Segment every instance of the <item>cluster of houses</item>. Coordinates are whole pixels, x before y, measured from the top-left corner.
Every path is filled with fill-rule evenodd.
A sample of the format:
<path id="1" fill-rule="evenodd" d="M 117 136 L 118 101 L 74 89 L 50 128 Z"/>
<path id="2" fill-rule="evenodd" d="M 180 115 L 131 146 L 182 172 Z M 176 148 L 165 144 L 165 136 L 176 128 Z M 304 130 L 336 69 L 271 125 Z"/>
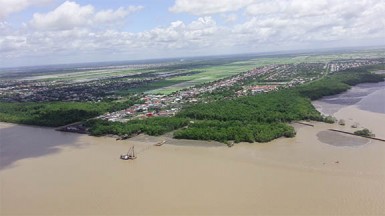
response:
<path id="1" fill-rule="evenodd" d="M 325 70 L 325 64 L 321 63 L 300 63 L 298 64 L 286 64 L 276 65 L 276 66 L 273 71 L 266 76 L 265 80 L 268 81 L 277 81 L 277 80 L 289 82 L 299 78 L 304 80 L 305 82 L 310 81 L 311 78 L 318 77 L 322 76 Z"/>
<path id="2" fill-rule="evenodd" d="M 265 93 L 276 90 L 278 89 L 279 85 L 254 85 L 252 86 L 247 86 L 243 87 L 243 89 L 236 92 L 237 97 L 249 95 L 253 95 L 261 93 Z"/>
<path id="3" fill-rule="evenodd" d="M 223 79 L 212 82 L 206 84 L 201 86 L 188 88 L 188 89 L 177 92 L 175 95 L 179 96 L 184 99 L 186 98 L 190 98 L 189 102 L 194 102 L 197 100 L 192 97 L 194 97 L 203 93 L 210 92 L 210 93 L 217 89 L 222 88 L 229 87 L 233 86 L 237 84 L 241 84 L 247 79 L 251 77 L 255 77 L 260 76 L 266 73 L 276 67 L 275 65 L 267 65 L 269 66 L 264 66 L 259 68 L 255 68 L 249 71 Z"/>
<path id="4" fill-rule="evenodd" d="M 58 101 L 97 101 L 102 99 L 105 94 L 104 90 L 108 89 L 107 84 L 99 82 L 87 82 L 77 83 L 58 81 L 41 81 L 9 80 L 5 80 L 0 82 L 0 100 L 7 102 L 35 102 Z M 107 88 L 103 88 L 104 85 Z"/>
<path id="5" fill-rule="evenodd" d="M 341 60 L 333 61 L 329 63 L 330 72 L 335 72 L 351 68 L 355 68 L 363 66 L 370 65 L 378 64 L 382 63 L 380 59 L 355 59 L 353 60 Z"/>
<path id="6" fill-rule="evenodd" d="M 131 75 L 128 77 L 122 77 L 120 76 L 81 82 L 67 81 L 56 80 L 52 81 L 19 80 L 0 80 L 0 101 L 9 102 L 34 102 L 57 101 L 98 101 L 109 97 L 116 98 L 113 92 L 126 89 L 133 89 L 163 79 L 178 76 L 181 74 L 173 73 L 160 73 L 157 75 L 139 74 Z"/>
<path id="7" fill-rule="evenodd" d="M 169 97 L 164 95 L 145 95 L 141 100 L 145 103 L 141 104 L 136 104 L 123 110 L 118 111 L 104 114 L 97 118 L 112 121 L 118 121 L 123 122 L 127 121 L 131 119 L 141 119 L 156 116 L 161 116 L 165 117 L 174 116 L 180 108 L 180 104 L 181 100 L 178 98 Z"/>

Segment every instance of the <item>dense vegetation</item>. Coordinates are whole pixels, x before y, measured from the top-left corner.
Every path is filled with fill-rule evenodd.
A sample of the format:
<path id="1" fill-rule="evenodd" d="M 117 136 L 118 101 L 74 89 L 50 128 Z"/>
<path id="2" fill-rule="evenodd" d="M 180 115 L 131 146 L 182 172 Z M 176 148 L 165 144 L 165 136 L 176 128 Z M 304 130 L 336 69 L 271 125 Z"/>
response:
<path id="1" fill-rule="evenodd" d="M 198 120 L 195 124 L 190 124 L 188 128 L 177 131 L 174 133 L 175 138 L 181 138 L 203 140 L 214 140 L 222 142 L 233 140 L 236 142 L 266 142 L 283 136 L 288 137 L 292 137 L 296 134 L 294 130 L 291 126 L 284 124 L 287 122 L 306 119 L 313 120 L 322 120 L 323 118 L 313 107 L 309 99 L 302 97 L 293 91 L 280 91 L 255 96 L 243 97 L 232 100 L 225 100 L 208 103 L 199 104 L 187 107 L 177 114 L 178 117 Z"/>
<path id="2" fill-rule="evenodd" d="M 277 92 L 273 92 L 268 94 L 262 94 L 255 96 L 242 97 L 232 100 L 223 100 L 210 103 L 203 103 L 184 108 L 177 116 L 180 117 L 185 117 L 193 119 L 206 120 L 233 121 L 252 122 L 263 122 L 267 123 L 282 122 L 287 122 L 295 120 L 307 119 L 314 120 L 321 120 L 321 116 L 313 107 L 309 99 L 302 97 L 294 92 L 292 91 L 281 91 Z"/>
<path id="3" fill-rule="evenodd" d="M 128 123 L 106 121 L 98 119 L 88 121 L 85 125 L 89 127 L 90 134 L 97 136 L 108 134 L 113 134 L 123 136 L 128 136 L 139 133 L 143 132 L 149 135 L 157 136 L 174 130 L 178 129 L 187 125 L 189 121 L 185 118 L 165 117 L 159 117 L 155 118 L 149 118 L 142 120 L 132 120 Z"/>
<path id="4" fill-rule="evenodd" d="M 91 102 L 39 102 L 17 103 L 0 102 L 0 121 L 25 124 L 54 127 L 85 120 L 102 114 L 109 111 L 120 110 L 134 103 L 134 101 L 118 102 Z"/>
<path id="5" fill-rule="evenodd" d="M 374 137 L 375 135 L 369 130 L 365 128 L 365 129 L 355 131 L 354 134 L 359 136 L 368 137 Z"/>
<path id="6" fill-rule="evenodd" d="M 226 142 L 232 140 L 237 143 L 242 141 L 245 142 L 266 142 L 283 136 L 288 137 L 294 137 L 295 133 L 294 128 L 290 126 L 283 123 L 272 123 L 272 124 L 253 122 L 229 121 L 205 120 L 192 123 L 187 129 L 179 130 L 174 133 L 174 138 L 179 138 L 201 140 L 214 140 L 222 142 Z"/>
<path id="7" fill-rule="evenodd" d="M 298 87 L 294 90 L 299 92 L 302 96 L 310 98 L 311 100 L 315 100 L 325 96 L 337 94 L 348 90 L 351 86 L 356 85 L 360 83 L 377 82 L 383 81 L 383 77 L 378 74 L 369 73 L 367 68 L 361 68 L 359 69 L 350 69 L 343 71 L 338 72 L 328 76 L 320 80 Z"/>

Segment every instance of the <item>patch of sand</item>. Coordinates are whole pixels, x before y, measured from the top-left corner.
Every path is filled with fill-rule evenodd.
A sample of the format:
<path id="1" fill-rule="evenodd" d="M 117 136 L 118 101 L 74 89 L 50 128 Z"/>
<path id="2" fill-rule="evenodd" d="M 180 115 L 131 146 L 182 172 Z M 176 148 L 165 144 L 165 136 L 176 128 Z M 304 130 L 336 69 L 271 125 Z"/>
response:
<path id="1" fill-rule="evenodd" d="M 358 129 L 367 128 L 373 132 L 376 136 L 380 138 L 385 139 L 385 114 L 380 113 L 376 113 L 363 110 L 361 110 L 354 105 L 346 107 L 344 107 L 334 114 L 335 117 L 339 119 L 344 119 L 346 123 L 346 125 L 350 126 L 357 122 L 358 123 L 359 123 L 360 128 L 358 128 Z M 358 130 L 353 128 L 348 130 L 353 131 Z"/>

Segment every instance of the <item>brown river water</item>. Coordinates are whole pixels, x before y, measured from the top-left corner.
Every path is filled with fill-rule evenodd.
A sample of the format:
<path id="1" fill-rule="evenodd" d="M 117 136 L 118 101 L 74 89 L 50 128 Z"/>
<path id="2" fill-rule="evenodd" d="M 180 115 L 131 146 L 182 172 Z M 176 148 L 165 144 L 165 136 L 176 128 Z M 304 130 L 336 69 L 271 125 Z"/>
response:
<path id="1" fill-rule="evenodd" d="M 231 148 L 215 142 L 207 142 L 180 140 L 174 140 L 168 137 L 150 137 L 142 135 L 129 140 L 121 141 L 106 137 L 96 137 L 55 131 L 49 128 L 34 127 L 0 123 L 0 215 L 177 215 L 385 215 L 385 143 L 364 138 L 330 132 L 329 128 L 351 131 L 350 124 L 357 122 L 373 130 L 378 137 L 385 138 L 384 122 L 385 114 L 364 111 L 353 105 L 349 105 L 338 110 L 334 116 L 347 120 L 347 126 L 311 122 L 315 127 L 293 124 L 297 131 L 296 138 L 282 138 L 269 143 L 238 144 Z M 131 161 L 119 160 L 119 155 L 125 153 L 132 144 L 136 147 L 138 159 Z M 153 146 L 157 141 L 167 139 L 168 143 L 160 147 Z"/>

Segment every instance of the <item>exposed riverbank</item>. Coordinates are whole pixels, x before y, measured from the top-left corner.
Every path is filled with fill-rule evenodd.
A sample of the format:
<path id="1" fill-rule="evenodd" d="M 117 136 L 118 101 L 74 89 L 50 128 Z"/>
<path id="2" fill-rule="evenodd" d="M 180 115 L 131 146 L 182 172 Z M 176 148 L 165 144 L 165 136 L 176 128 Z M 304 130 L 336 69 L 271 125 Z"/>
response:
<path id="1" fill-rule="evenodd" d="M 337 95 L 325 97 L 317 101 L 313 101 L 313 105 L 317 108 L 317 110 L 326 115 L 332 115 L 339 119 L 343 119 L 347 126 L 345 130 L 352 132 L 358 129 L 350 128 L 350 126 L 356 124 L 361 128 L 369 128 L 378 138 L 385 138 L 385 130 L 382 129 L 385 122 L 385 82 L 379 82 L 381 83 L 360 84 L 343 93 Z"/>

